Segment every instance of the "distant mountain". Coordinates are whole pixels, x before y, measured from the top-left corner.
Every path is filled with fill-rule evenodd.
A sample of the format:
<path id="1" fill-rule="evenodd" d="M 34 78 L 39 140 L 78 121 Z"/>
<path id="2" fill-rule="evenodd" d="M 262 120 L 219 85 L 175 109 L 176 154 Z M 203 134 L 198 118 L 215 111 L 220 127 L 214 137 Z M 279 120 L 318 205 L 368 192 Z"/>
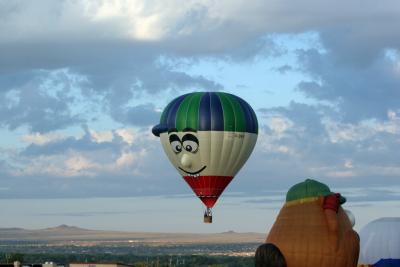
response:
<path id="1" fill-rule="evenodd" d="M 226 232 L 222 232 L 221 234 L 236 234 L 236 232 L 232 230 L 230 230 Z"/>
<path id="2" fill-rule="evenodd" d="M 256 242 L 260 243 L 264 241 L 266 234 L 258 233 L 239 233 L 231 231 L 221 233 L 209 234 L 181 233 L 166 233 L 144 232 L 129 232 L 115 231 L 93 230 L 85 229 L 74 226 L 62 225 L 44 229 L 34 230 L 18 228 L 0 228 L 0 242 L 3 241 L 121 241 L 145 243 L 149 242 L 188 243 L 249 243 Z"/>
<path id="3" fill-rule="evenodd" d="M 43 229 L 45 231 L 79 231 L 89 231 L 91 230 L 80 228 L 75 226 L 71 226 L 63 224 L 61 225 L 54 227 Z"/>

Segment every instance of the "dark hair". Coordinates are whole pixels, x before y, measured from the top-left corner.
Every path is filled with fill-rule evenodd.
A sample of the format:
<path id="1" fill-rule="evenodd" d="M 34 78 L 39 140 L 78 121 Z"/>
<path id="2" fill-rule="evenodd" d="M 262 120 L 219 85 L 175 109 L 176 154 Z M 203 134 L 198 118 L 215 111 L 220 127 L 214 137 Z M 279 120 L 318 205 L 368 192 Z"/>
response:
<path id="1" fill-rule="evenodd" d="M 255 266 L 258 267 L 286 267 L 286 261 L 283 255 L 279 249 L 279 248 L 274 245 L 269 243 L 267 243 L 260 245 L 257 249 L 255 255 Z"/>

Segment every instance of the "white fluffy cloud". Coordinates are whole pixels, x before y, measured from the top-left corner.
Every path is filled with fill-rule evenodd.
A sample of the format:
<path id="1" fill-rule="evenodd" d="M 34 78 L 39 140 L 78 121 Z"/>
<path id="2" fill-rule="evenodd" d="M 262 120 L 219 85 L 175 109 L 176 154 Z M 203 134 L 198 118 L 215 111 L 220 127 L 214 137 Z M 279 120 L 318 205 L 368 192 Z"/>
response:
<path id="1" fill-rule="evenodd" d="M 60 133 L 51 132 L 45 134 L 37 133 L 24 134 L 19 138 L 24 142 L 39 145 L 44 145 L 44 144 L 52 142 L 63 139 L 65 137 Z"/>
<path id="2" fill-rule="evenodd" d="M 351 141 L 362 141 L 372 137 L 377 134 L 384 133 L 396 135 L 400 135 L 400 119 L 395 111 L 389 110 L 387 114 L 387 121 L 369 120 L 362 121 L 358 123 L 344 123 L 327 119 L 325 123 L 327 132 L 332 143 Z"/>
<path id="3" fill-rule="evenodd" d="M 139 133 L 136 131 L 132 129 L 118 129 L 115 131 L 117 135 L 118 135 L 122 138 L 124 142 L 128 143 L 131 146 L 138 137 Z"/>
<path id="4" fill-rule="evenodd" d="M 89 130 L 90 134 L 91 134 L 92 140 L 93 140 L 98 143 L 106 142 L 110 142 L 112 141 L 114 137 L 112 132 L 111 130 L 107 131 L 101 131 Z"/>
<path id="5" fill-rule="evenodd" d="M 357 2 L 349 2 L 341 1 L 333 3 L 310 0 L 300 2 L 286 1 L 264 1 L 224 0 L 220 1 L 204 0 L 191 0 L 182 2 L 177 0 L 158 1 L 136 0 L 70 1 L 72 0 L 31 2 L 19 1 L 3 1 L 0 5 L 3 19 L 0 25 L 1 41 L 6 42 L 10 41 L 56 39 L 61 41 L 82 39 L 110 39 L 121 38 L 154 41 L 166 39 L 176 39 L 182 36 L 217 36 L 223 34 L 225 38 L 208 43 L 208 47 L 221 48 L 233 43 L 242 42 L 246 39 L 265 33 L 294 32 L 299 32 L 359 23 L 374 21 L 376 27 L 383 27 L 390 24 L 391 19 L 397 20 L 396 1 L 390 1 L 377 8 L 374 1 L 364 1 L 362 5 Z M 369 31 L 380 35 L 390 33 L 389 29 L 384 32 Z M 386 16 L 386 20 L 376 20 L 382 15 Z M 207 39 L 201 44 L 207 44 Z"/>
<path id="6" fill-rule="evenodd" d="M 340 119 L 341 113 L 330 106 L 321 106 L 296 103 L 292 102 L 288 107 L 281 107 L 261 110 L 259 139 L 256 146 L 250 171 L 246 176 L 250 177 L 257 176 L 262 177 L 270 183 L 294 182 L 307 177 L 312 177 L 328 183 L 347 184 L 366 186 L 372 184 L 390 184 L 397 185 L 397 178 L 400 174 L 397 152 L 400 148 L 400 138 L 398 112 L 393 110 L 388 111 L 386 120 L 369 119 L 360 121 L 356 123 L 345 122 Z M 251 183 L 262 185 L 257 179 L 252 179 Z M 264 170 L 259 173 L 255 170 Z"/>
<path id="7" fill-rule="evenodd" d="M 73 137 L 62 136 L 56 133 L 23 135 L 21 138 L 25 141 L 30 143 L 31 152 L 12 155 L 13 161 L 13 166 L 19 166 L 10 169 L 11 174 L 19 177 L 28 176 L 75 177 L 98 177 L 105 174 L 112 175 L 119 175 L 134 174 L 138 175 L 142 172 L 140 164 L 149 160 L 147 157 L 152 145 L 148 146 L 149 142 L 155 143 L 156 140 L 151 138 L 151 132 L 145 133 L 136 129 L 130 128 L 118 128 L 120 129 L 105 131 L 96 131 L 88 128 L 83 136 Z M 123 142 L 117 141 L 119 137 Z"/>
<path id="8" fill-rule="evenodd" d="M 286 65 L 281 71 L 290 81 L 294 72 L 303 80 L 294 90 L 311 99 L 312 104 L 292 103 L 286 107 L 278 107 L 268 110 L 261 106 L 256 107 L 260 116 L 260 135 L 254 154 L 241 174 L 250 177 L 248 183 L 239 181 L 240 190 L 255 191 L 265 185 L 265 179 L 287 183 L 304 176 L 368 184 L 377 179 L 394 183 L 399 174 L 398 157 L 400 128 L 398 90 L 400 84 L 398 51 L 400 46 L 397 26 L 400 22 L 399 2 L 391 0 L 378 7 L 373 0 L 360 2 L 338 1 L 330 3 L 318 0 L 292 1 L 197 0 L 181 1 L 176 0 L 158 1 L 137 0 L 81 1 L 29 1 L 0 1 L 0 49 L 2 56 L 0 63 L 0 128 L 13 133 L 18 131 L 23 145 L 20 151 L 6 152 L 0 149 L 4 188 L 10 188 L 10 197 L 26 184 L 37 185 L 46 192 L 56 191 L 67 196 L 75 193 L 97 195 L 106 188 L 110 194 L 130 193 L 130 187 L 142 192 L 160 193 L 167 189 L 180 191 L 178 180 L 167 180 L 177 175 L 162 152 L 157 138 L 151 136 L 149 126 L 159 119 L 160 106 L 177 95 L 190 90 L 223 90 L 225 86 L 200 72 L 191 75 L 183 68 L 174 69 L 174 64 L 196 65 L 200 60 L 238 62 L 242 60 L 263 60 L 275 56 L 286 62 L 286 49 L 294 50 L 297 66 Z M 297 38 L 297 33 L 311 33 L 316 36 L 305 48 Z M 81 125 L 87 125 L 82 136 L 77 137 L 62 131 Z M 275 42 L 282 33 L 290 40 L 290 47 Z M 55 177 L 66 181 L 62 188 L 58 182 L 51 183 Z M 271 89 L 267 83 L 261 90 Z"/>

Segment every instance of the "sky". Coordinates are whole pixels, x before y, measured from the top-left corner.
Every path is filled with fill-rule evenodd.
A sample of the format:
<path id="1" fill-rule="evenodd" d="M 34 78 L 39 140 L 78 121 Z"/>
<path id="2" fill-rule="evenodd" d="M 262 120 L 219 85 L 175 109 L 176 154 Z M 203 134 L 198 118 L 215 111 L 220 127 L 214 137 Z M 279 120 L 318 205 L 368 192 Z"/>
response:
<path id="1" fill-rule="evenodd" d="M 129 1 L 51 1 L 0 0 L 0 205 L 2 212 L 1 227 L 43 228 L 66 223 L 88 228 L 142 231 L 194 232 L 243 231 L 266 232 L 274 221 L 289 187 L 308 178 L 319 180 L 347 197 L 346 207 L 354 212 L 359 228 L 371 220 L 384 216 L 398 216 L 400 204 L 400 42 L 400 2 L 387 0 L 379 6 L 373 0 L 347 1 L 230 0 L 168 1 L 133 0 Z M 234 94 L 246 100 L 255 110 L 259 123 L 259 136 L 253 154 L 223 194 L 214 210 L 215 219 L 212 226 L 201 224 L 203 207 L 168 160 L 157 137 L 152 135 L 151 128 L 158 123 L 162 110 L 175 96 L 194 91 L 221 91 Z"/>

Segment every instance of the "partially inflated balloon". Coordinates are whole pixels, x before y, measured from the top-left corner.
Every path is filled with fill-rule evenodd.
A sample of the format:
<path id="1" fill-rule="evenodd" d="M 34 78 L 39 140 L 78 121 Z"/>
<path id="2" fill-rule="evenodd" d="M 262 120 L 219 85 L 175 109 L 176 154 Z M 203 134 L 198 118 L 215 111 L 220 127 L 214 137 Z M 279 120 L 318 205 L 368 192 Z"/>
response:
<path id="1" fill-rule="evenodd" d="M 400 267 L 400 217 L 383 217 L 385 218 L 380 218 L 369 223 L 361 229 L 360 236 L 361 249 L 359 262 L 363 264 L 373 264 L 373 266 L 387 266 Z"/>
<path id="2" fill-rule="evenodd" d="M 161 115 L 160 123 L 153 128 L 153 134 L 160 137 L 163 148 L 171 162 L 208 209 L 212 208 L 223 191 L 248 159 L 256 143 L 258 131 L 258 125 L 256 116 L 252 108 L 243 99 L 231 94 L 219 92 L 196 92 L 183 95 L 170 102 Z"/>
<path id="3" fill-rule="evenodd" d="M 268 245 L 269 251 L 273 251 L 270 258 L 265 260 L 272 261 L 276 257 L 280 257 L 284 259 L 287 267 L 356 267 L 359 253 L 359 239 L 358 235 L 352 228 L 354 216 L 349 212 L 345 212 L 341 205 L 347 200 L 338 193 L 331 192 L 328 186 L 315 180 L 308 179 L 303 182 L 297 184 L 291 187 L 286 196 L 286 201 L 279 213 L 274 224 L 268 234 L 266 241 Z"/>

